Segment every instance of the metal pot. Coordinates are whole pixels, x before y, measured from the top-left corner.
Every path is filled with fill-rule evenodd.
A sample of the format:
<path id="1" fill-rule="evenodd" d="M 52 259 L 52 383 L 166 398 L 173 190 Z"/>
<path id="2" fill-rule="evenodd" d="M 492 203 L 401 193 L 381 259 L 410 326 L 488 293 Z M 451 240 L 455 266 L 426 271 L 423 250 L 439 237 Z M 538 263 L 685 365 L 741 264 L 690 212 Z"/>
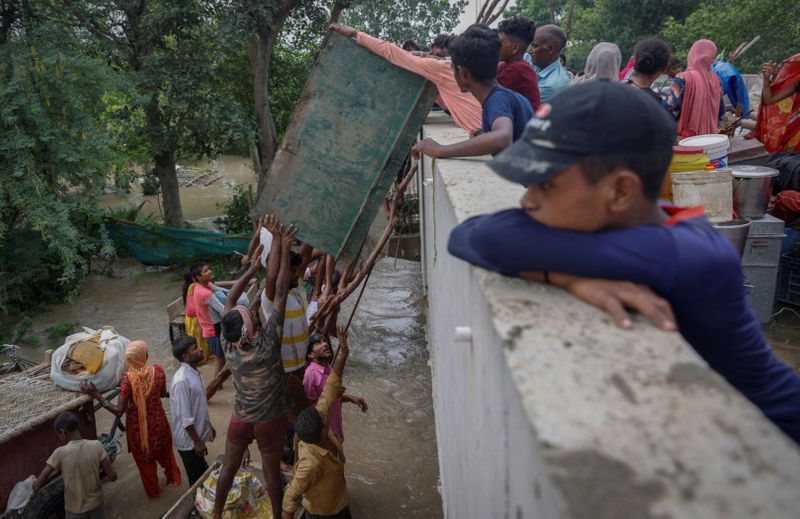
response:
<path id="1" fill-rule="evenodd" d="M 731 167 L 733 178 L 733 192 L 734 208 L 740 218 L 751 219 L 762 218 L 767 210 L 772 191 L 772 185 L 775 177 L 779 174 L 778 170 L 762 166 L 742 165 Z"/>
<path id="2" fill-rule="evenodd" d="M 740 258 L 742 257 L 745 248 L 750 226 L 750 221 L 742 219 L 716 224 L 714 224 L 714 228 L 718 231 L 730 241 L 739 254 Z"/>

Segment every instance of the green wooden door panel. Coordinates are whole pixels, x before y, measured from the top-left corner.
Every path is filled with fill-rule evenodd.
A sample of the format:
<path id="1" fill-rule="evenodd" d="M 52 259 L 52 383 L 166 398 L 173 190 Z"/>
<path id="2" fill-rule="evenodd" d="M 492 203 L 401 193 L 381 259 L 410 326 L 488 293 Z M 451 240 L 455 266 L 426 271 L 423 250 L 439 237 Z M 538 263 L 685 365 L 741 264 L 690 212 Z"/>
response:
<path id="1" fill-rule="evenodd" d="M 266 182 L 258 195 L 254 211 L 257 216 L 275 212 L 283 223 L 293 223 L 299 227 L 298 238 L 334 256 L 351 259 L 357 252 L 379 208 L 383 198 L 392 184 L 425 119 L 436 96 L 434 85 L 417 75 L 399 68 L 358 45 L 353 39 L 331 32 L 324 41 L 316 63 L 306 84 L 296 111 L 270 169 Z"/>

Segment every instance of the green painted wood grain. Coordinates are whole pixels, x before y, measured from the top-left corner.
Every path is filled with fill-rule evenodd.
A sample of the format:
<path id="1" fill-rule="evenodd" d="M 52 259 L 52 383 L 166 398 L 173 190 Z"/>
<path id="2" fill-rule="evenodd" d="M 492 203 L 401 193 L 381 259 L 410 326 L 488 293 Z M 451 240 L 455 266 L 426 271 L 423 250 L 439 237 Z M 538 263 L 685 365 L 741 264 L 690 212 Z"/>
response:
<path id="1" fill-rule="evenodd" d="M 428 113 L 436 95 L 436 88 L 422 77 L 399 68 L 358 45 L 353 39 L 331 32 L 323 44 L 296 111 L 274 160 L 263 188 L 258 194 L 254 214 L 276 213 L 283 223 L 293 223 L 299 227 L 298 238 L 334 256 L 352 258 L 358 250 L 365 235 Z"/>

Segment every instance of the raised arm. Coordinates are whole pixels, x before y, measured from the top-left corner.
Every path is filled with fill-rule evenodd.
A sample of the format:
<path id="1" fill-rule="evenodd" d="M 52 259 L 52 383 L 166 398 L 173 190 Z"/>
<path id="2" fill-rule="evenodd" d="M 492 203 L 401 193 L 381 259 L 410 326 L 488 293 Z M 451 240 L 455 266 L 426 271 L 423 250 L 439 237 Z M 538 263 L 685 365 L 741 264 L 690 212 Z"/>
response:
<path id="1" fill-rule="evenodd" d="M 327 262 L 325 257 L 323 257 L 318 259 L 317 265 L 315 271 L 314 282 L 314 286 L 312 292 L 312 300 L 319 300 L 322 291 L 322 287 L 324 282 L 326 278 L 326 272 Z"/>
<path id="2" fill-rule="evenodd" d="M 777 92 L 773 92 L 770 85 L 771 77 L 774 71 L 774 63 L 767 63 L 762 66 L 763 83 L 762 94 L 762 101 L 766 104 L 773 104 L 781 101 L 789 97 L 797 91 L 800 81 L 796 80 L 783 89 Z"/>
<path id="3" fill-rule="evenodd" d="M 303 243 L 300 249 L 301 263 L 298 269 L 302 276 L 304 276 L 305 271 L 313 258 L 314 249 L 311 245 L 307 243 Z"/>
<path id="4" fill-rule="evenodd" d="M 244 291 L 251 280 L 261 267 L 260 261 L 251 261 L 250 266 L 247 270 L 236 282 L 230 290 L 227 297 L 225 306 L 222 314 L 225 315 L 235 307 L 239 298 Z M 263 246 L 260 245 L 256 251 L 256 255 L 260 255 Z"/>
<path id="5" fill-rule="evenodd" d="M 276 280 L 280 266 L 280 253 L 277 249 L 280 245 L 280 241 L 277 217 L 273 215 L 267 215 L 262 221 L 263 226 L 271 233 L 273 237 L 272 248 L 267 260 L 267 273 L 264 289 L 266 297 L 269 301 L 274 301 L 276 289 Z"/>
<path id="6" fill-rule="evenodd" d="M 260 238 L 261 222 L 260 220 L 255 222 L 254 229 L 254 233 L 248 248 L 247 254 L 242 257 L 241 266 L 244 267 L 248 261 L 252 261 L 254 257 L 254 252 L 259 244 Z"/>
<path id="7" fill-rule="evenodd" d="M 285 233 L 281 233 L 279 241 L 280 252 L 279 257 L 274 259 L 279 262 L 279 268 L 275 282 L 275 292 L 273 300 L 272 298 L 274 312 L 278 315 L 285 315 L 285 310 L 287 297 L 291 282 L 292 271 L 289 256 L 292 241 L 297 231 L 296 227 L 290 226 Z M 273 259 L 271 256 L 270 261 L 271 266 Z"/>
<path id="8" fill-rule="evenodd" d="M 345 36 L 355 38 L 358 44 L 364 47 L 373 53 L 380 56 L 394 65 L 419 75 L 435 83 L 441 80 L 442 72 L 448 73 L 450 66 L 449 62 L 425 57 L 416 56 L 389 42 L 376 38 L 347 26 L 335 23 L 330 25 L 330 29 Z"/>
<path id="9" fill-rule="evenodd" d="M 341 378 L 343 375 L 343 371 L 349 355 L 349 345 L 347 341 L 347 334 L 343 328 L 337 328 L 337 334 L 339 341 L 339 351 L 333 366 L 333 372 L 337 374 Z"/>

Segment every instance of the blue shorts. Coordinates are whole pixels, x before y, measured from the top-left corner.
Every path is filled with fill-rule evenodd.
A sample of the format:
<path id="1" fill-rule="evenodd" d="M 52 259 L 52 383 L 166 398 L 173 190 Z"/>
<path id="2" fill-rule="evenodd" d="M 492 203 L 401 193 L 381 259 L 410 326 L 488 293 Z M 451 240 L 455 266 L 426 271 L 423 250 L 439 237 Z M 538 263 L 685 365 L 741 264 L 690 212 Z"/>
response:
<path id="1" fill-rule="evenodd" d="M 224 352 L 219 337 L 215 336 L 211 337 L 204 338 L 215 356 L 220 357 L 224 357 Z"/>

